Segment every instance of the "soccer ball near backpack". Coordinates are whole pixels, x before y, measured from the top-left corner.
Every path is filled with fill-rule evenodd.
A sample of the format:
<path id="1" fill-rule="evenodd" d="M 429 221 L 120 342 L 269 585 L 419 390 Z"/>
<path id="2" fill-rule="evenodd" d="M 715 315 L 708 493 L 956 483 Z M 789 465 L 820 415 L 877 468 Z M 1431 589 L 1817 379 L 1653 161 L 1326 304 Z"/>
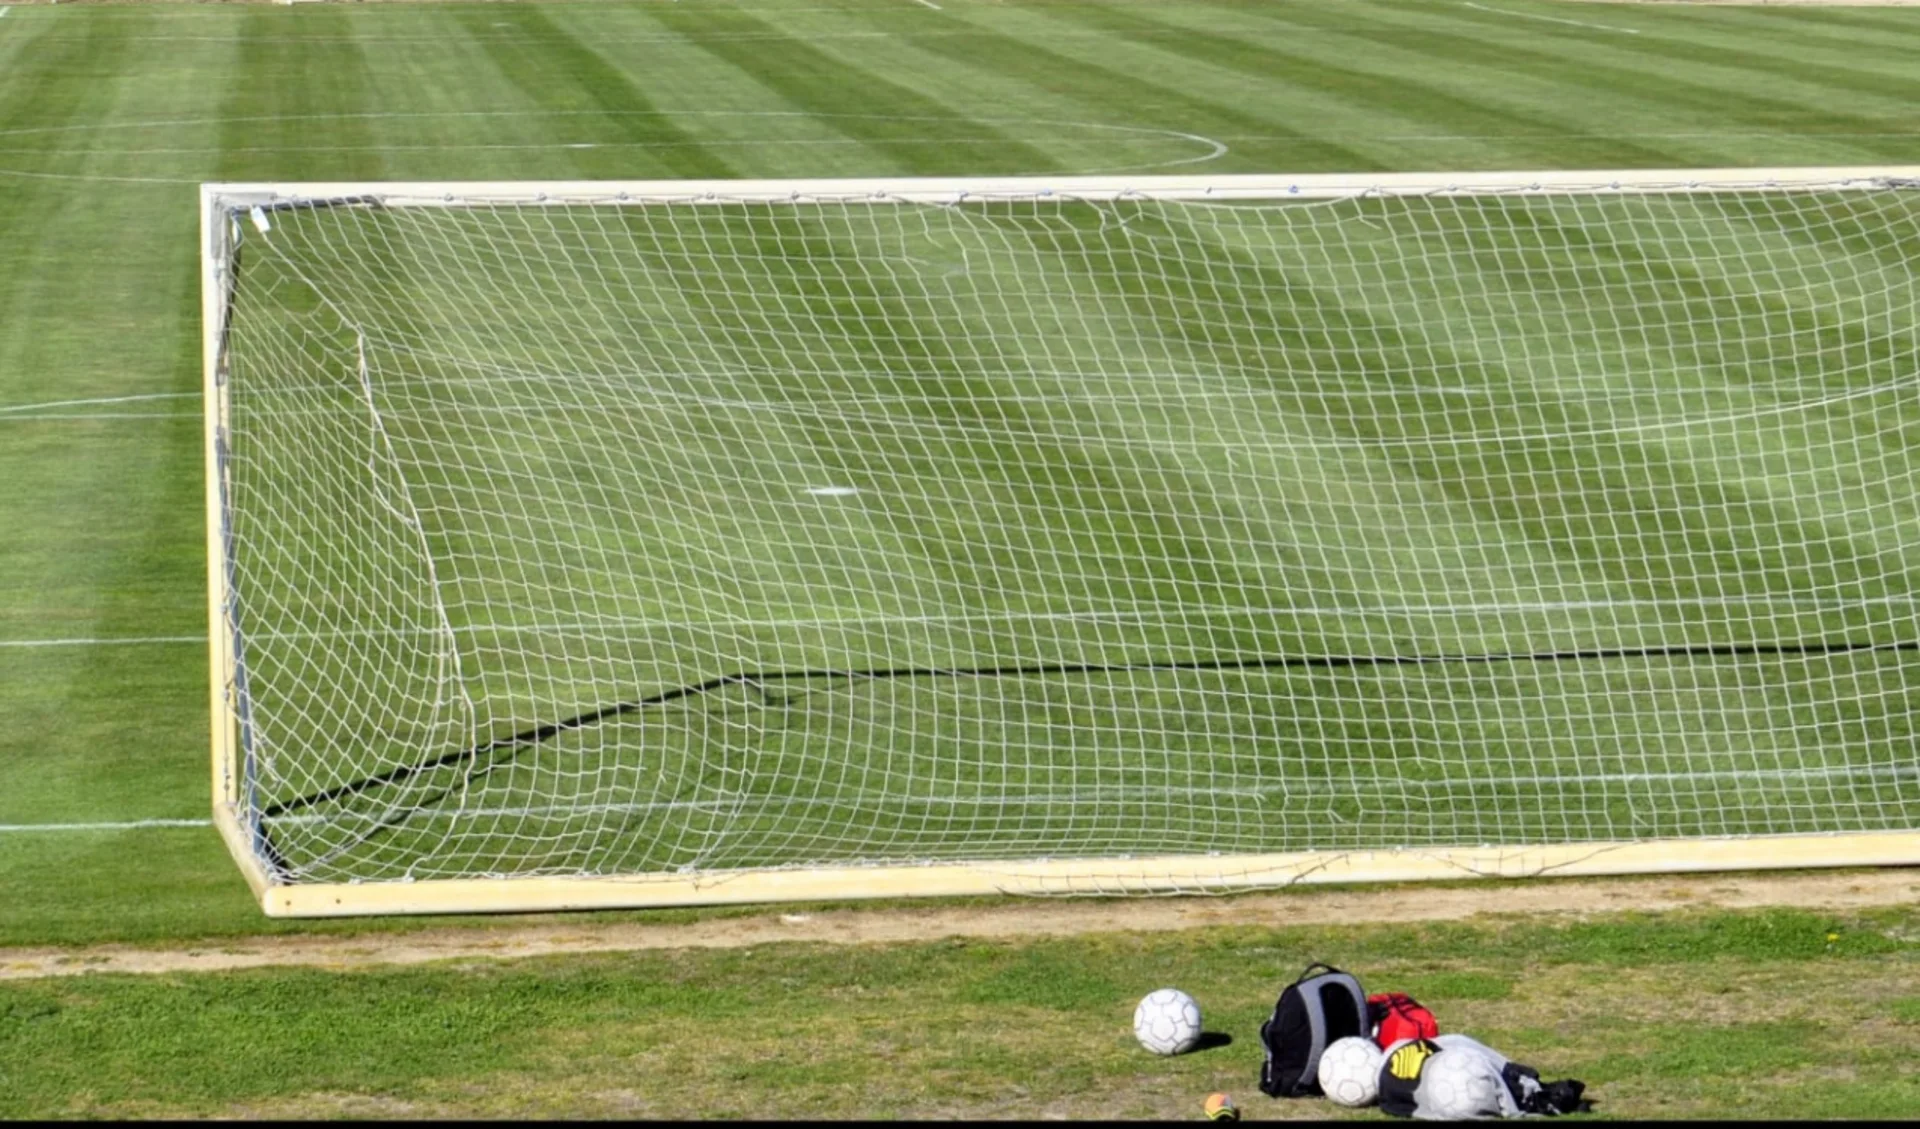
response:
<path id="1" fill-rule="evenodd" d="M 1369 1038 L 1362 1036 L 1350 1036 L 1335 1040 L 1325 1048 L 1318 1065 L 1318 1083 L 1325 1096 L 1341 1106 L 1358 1107 L 1371 1104 L 1378 1094 L 1378 1079 L 1384 1057 L 1379 1047 Z"/>
<path id="2" fill-rule="evenodd" d="M 1134 1015 L 1134 1032 L 1141 1045 L 1155 1054 L 1176 1055 L 1190 1050 L 1198 1043 L 1202 1029 L 1202 1017 L 1197 1003 L 1187 993 L 1171 988 L 1164 988 L 1152 992 L 1141 1000 Z"/>
<path id="3" fill-rule="evenodd" d="M 1444 1049 L 1427 1060 L 1419 1078 L 1420 1110 L 1438 1119 L 1465 1120 L 1502 1117 L 1510 1114 L 1501 1101 L 1506 1089 L 1494 1060 L 1468 1047 Z M 1519 1112 L 1516 1106 L 1510 1113 L 1517 1116 Z"/>

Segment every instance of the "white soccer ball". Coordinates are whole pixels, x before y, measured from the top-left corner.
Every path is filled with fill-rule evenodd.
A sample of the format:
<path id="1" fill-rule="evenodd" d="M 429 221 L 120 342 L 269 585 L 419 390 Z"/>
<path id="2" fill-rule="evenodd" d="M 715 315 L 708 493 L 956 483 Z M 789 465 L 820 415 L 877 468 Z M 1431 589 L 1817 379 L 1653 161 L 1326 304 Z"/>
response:
<path id="1" fill-rule="evenodd" d="M 1171 988 L 1163 988 L 1150 993 L 1139 1002 L 1134 1015 L 1134 1033 L 1141 1045 L 1155 1054 L 1174 1055 L 1189 1051 L 1198 1043 L 1202 1030 L 1202 1017 L 1198 1004 L 1187 993 Z"/>
<path id="2" fill-rule="evenodd" d="M 1385 1056 L 1372 1039 L 1360 1036 L 1349 1036 L 1336 1040 L 1324 1049 L 1318 1065 L 1317 1080 L 1322 1091 L 1329 1099 L 1342 1106 L 1359 1107 L 1373 1103 L 1378 1095 L 1380 1073 Z"/>
<path id="3" fill-rule="evenodd" d="M 1440 1119 L 1463 1120 L 1501 1117 L 1504 1113 L 1498 1092 L 1505 1086 L 1490 1059 L 1467 1048 L 1459 1048 L 1436 1053 L 1424 1065 L 1418 1083 L 1421 1107 Z"/>

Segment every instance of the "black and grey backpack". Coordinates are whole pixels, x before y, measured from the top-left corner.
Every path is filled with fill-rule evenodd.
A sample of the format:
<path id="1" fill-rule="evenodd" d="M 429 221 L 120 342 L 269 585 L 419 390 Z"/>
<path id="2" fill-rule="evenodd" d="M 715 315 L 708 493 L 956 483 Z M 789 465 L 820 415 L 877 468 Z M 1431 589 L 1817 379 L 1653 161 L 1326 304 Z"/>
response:
<path id="1" fill-rule="evenodd" d="M 1260 1084 L 1260 1090 L 1273 1097 L 1305 1097 L 1322 1095 L 1317 1076 L 1320 1057 L 1330 1043 L 1345 1036 L 1370 1036 L 1367 999 L 1356 977 L 1326 964 L 1316 963 L 1307 967 L 1296 981 L 1282 991 L 1271 1017 L 1259 1029 L 1266 1052 Z"/>

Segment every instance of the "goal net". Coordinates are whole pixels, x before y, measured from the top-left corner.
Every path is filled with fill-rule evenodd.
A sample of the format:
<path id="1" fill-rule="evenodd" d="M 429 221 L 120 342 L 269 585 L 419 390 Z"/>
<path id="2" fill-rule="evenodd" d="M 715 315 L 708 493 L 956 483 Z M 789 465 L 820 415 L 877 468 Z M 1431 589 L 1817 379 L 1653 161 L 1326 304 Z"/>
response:
<path id="1" fill-rule="evenodd" d="M 1776 173 L 1611 173 L 671 184 L 206 186 L 204 200 L 216 814 L 271 913 L 342 913 L 920 893 L 1211 890 L 1315 879 L 1919 861 L 1920 279 L 1920 170 L 1793 170 Z"/>

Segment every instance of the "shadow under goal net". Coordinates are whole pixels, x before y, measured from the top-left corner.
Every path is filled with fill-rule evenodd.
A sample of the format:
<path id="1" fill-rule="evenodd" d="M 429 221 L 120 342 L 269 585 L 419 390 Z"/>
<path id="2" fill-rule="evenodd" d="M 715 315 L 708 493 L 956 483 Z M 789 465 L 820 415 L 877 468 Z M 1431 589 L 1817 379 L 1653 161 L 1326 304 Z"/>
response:
<path id="1" fill-rule="evenodd" d="M 1915 582 L 1920 561 L 1920 189 L 1900 180 L 1539 191 L 1518 176 L 1508 188 L 1307 194 L 1012 191 L 926 196 L 818 188 L 764 196 L 403 198 L 387 190 L 233 203 L 218 212 L 221 627 L 231 651 L 236 813 L 273 881 L 300 884 L 500 877 L 645 875 L 1047 859 L 1213 858 L 1219 879 L 1183 877 L 1180 889 L 1234 885 L 1238 858 L 1284 852 L 1818 835 L 1920 829 Z"/>

